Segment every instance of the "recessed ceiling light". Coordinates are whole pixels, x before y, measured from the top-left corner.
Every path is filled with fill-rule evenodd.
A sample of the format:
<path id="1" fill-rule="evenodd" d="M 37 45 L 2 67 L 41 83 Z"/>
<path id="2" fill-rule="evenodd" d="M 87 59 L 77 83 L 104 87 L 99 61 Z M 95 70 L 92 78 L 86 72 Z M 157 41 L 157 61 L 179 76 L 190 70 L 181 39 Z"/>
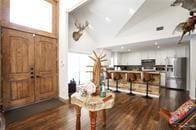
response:
<path id="1" fill-rule="evenodd" d="M 91 29 L 93 29 L 93 26 L 90 24 L 87 26 Z"/>
<path id="2" fill-rule="evenodd" d="M 124 46 L 121 46 L 121 49 L 124 49 Z"/>
<path id="3" fill-rule="evenodd" d="M 131 9 L 129 9 L 129 13 L 132 14 L 136 13 L 135 12 L 135 10 Z"/>
<path id="4" fill-rule="evenodd" d="M 155 42 L 155 45 L 158 45 L 158 42 Z"/>
<path id="5" fill-rule="evenodd" d="M 157 46 L 158 50 L 160 47 L 161 46 Z"/>
<path id="6" fill-rule="evenodd" d="M 105 19 L 107 22 L 111 22 L 111 19 L 109 17 L 105 17 Z"/>

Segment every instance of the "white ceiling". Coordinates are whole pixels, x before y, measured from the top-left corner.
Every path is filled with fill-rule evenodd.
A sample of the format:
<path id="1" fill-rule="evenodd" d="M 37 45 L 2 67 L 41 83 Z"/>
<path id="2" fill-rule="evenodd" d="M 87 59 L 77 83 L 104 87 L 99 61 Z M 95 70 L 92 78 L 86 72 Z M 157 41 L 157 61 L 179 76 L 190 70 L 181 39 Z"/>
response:
<path id="1" fill-rule="evenodd" d="M 73 8 L 70 13 L 70 21 L 72 25 L 71 29 L 74 29 L 73 23 L 76 19 L 79 21 L 83 22 L 87 20 L 90 24 L 89 28 L 86 31 L 89 37 L 90 37 L 96 42 L 91 44 L 102 43 L 107 43 L 107 41 L 113 41 L 110 39 L 118 40 L 118 37 L 128 36 L 129 37 L 136 34 L 134 32 L 139 30 L 139 32 L 142 32 L 142 27 L 137 27 L 141 25 L 145 25 L 145 22 L 152 22 L 156 23 L 155 25 L 145 28 L 144 32 L 150 29 L 154 31 L 155 27 L 161 22 L 156 19 L 163 19 L 160 12 L 165 12 L 162 14 L 167 15 L 168 13 L 168 17 L 164 16 L 165 22 L 173 27 L 179 23 L 176 22 L 183 20 L 187 18 L 186 13 L 181 7 L 173 7 L 169 6 L 176 0 L 85 0 L 89 2 L 82 4 L 76 8 Z M 133 42 L 128 44 L 128 42 L 123 44 L 124 49 L 120 49 L 122 45 L 116 46 L 112 45 L 112 47 L 106 47 L 106 49 L 110 49 L 113 51 L 128 51 L 128 49 L 135 50 L 155 48 L 154 43 L 157 41 L 161 48 L 172 46 L 176 46 L 176 44 L 179 39 L 179 34 L 178 37 L 169 38 L 156 40 L 151 40 L 144 42 L 137 43 Z M 171 32 L 173 28 L 172 29 L 167 26 L 168 32 L 164 30 L 163 32 L 171 36 Z M 175 11 L 172 16 L 166 11 L 170 12 L 171 11 Z M 155 21 L 150 21 L 152 17 L 156 17 Z M 170 20 L 170 17 L 177 17 L 172 20 Z M 188 42 L 187 38 L 184 40 Z M 162 35 L 161 33 L 158 34 Z M 132 34 L 129 33 L 132 32 Z M 181 13 L 181 18 L 180 16 Z"/>
<path id="2" fill-rule="evenodd" d="M 171 38 L 163 39 L 148 41 L 137 43 L 128 44 L 124 44 L 120 46 L 116 46 L 104 48 L 107 49 L 113 52 L 131 52 L 147 50 L 163 49 L 176 46 L 184 46 L 185 44 L 189 44 L 190 38 L 190 36 L 185 36 L 185 37 L 182 42 L 181 44 L 177 44 L 179 43 L 175 42 L 179 40 L 179 37 L 175 37 Z"/>
<path id="3" fill-rule="evenodd" d="M 89 30 L 88 30 L 92 35 L 95 40 L 99 42 L 105 40 L 107 40 L 114 37 L 124 28 L 134 26 L 145 19 L 153 14 L 162 10 L 167 9 L 174 0 L 74 0 L 73 5 L 72 3 L 72 8 L 69 10 L 71 15 L 69 15 L 75 18 L 73 19 L 78 19 L 82 21 L 88 20 L 91 25 L 91 29 Z"/>
<path id="4" fill-rule="evenodd" d="M 122 30 L 125 29 L 129 29 L 133 27 L 138 26 L 136 25 L 148 18 L 163 10 L 169 9 L 167 8 L 170 7 L 171 4 L 173 0 L 145 0 L 145 1 L 142 6 L 143 7 L 139 8 L 132 18 L 129 19 L 129 20 L 122 29 Z"/>
<path id="5" fill-rule="evenodd" d="M 82 21 L 88 20 L 92 28 L 88 30 L 91 34 L 91 35 L 96 41 L 100 41 L 109 39 L 115 37 L 115 36 L 137 11 L 142 5 L 145 1 L 146 0 L 92 0 L 87 4 L 80 7 L 80 8 L 73 11 L 72 12 L 70 16 L 74 17 L 74 19 L 78 19 Z"/>
<path id="6" fill-rule="evenodd" d="M 89 2 L 91 0 L 71 0 L 73 1 L 68 1 L 67 5 L 68 4 L 67 6 L 66 4 L 67 8 L 67 12 L 71 12 L 81 7 L 82 6 L 83 6 Z"/>

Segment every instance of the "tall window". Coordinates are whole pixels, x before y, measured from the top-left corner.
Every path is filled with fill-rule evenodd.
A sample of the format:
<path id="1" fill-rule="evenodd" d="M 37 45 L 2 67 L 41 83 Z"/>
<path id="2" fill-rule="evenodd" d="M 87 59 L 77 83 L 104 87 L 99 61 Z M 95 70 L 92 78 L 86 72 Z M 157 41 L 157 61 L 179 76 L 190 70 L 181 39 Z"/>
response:
<path id="1" fill-rule="evenodd" d="M 90 75 L 92 75 L 88 72 L 86 72 L 90 69 L 86 67 L 90 64 L 90 60 L 88 56 L 89 55 L 77 53 L 68 53 L 68 79 L 70 80 L 74 78 L 77 84 L 82 84 L 86 82 L 90 81 Z"/>
<path id="2" fill-rule="evenodd" d="M 25 26 L 41 30 L 49 32 L 52 32 L 52 24 L 53 10 L 52 5 L 51 3 L 46 1 L 47 0 L 10 0 L 10 22 Z"/>

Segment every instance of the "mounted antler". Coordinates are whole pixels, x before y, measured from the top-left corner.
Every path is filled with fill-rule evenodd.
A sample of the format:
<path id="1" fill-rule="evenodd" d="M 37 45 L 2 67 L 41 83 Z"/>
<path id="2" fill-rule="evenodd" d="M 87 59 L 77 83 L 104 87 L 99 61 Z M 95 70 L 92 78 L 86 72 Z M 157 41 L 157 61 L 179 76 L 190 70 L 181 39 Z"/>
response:
<path id="1" fill-rule="evenodd" d="M 83 34 L 83 30 L 85 30 L 86 26 L 87 28 L 89 24 L 87 20 L 83 26 L 82 24 L 77 22 L 76 20 L 74 24 L 75 25 L 78 30 L 78 31 L 73 32 L 73 39 L 76 41 L 78 41 L 82 35 Z"/>

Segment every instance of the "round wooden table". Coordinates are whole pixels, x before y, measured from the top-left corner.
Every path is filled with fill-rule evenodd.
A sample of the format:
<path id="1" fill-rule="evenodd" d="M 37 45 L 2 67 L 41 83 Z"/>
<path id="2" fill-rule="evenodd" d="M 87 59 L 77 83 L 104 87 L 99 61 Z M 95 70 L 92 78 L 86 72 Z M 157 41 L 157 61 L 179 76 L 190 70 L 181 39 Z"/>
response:
<path id="1" fill-rule="evenodd" d="M 103 117 L 103 121 L 105 126 L 106 124 L 106 109 L 108 109 L 112 108 L 114 104 L 115 94 L 111 92 L 107 92 L 106 95 L 107 96 L 103 98 L 98 95 L 99 96 L 89 96 L 83 97 L 82 98 L 81 93 L 75 92 L 71 97 L 71 104 L 74 104 L 76 111 L 76 130 L 80 130 L 81 128 L 80 115 L 81 117 L 81 108 L 85 108 L 85 109 L 89 110 L 90 122 L 90 126 L 91 130 L 96 130 L 96 121 L 97 113 L 98 111 L 102 111 Z"/>

